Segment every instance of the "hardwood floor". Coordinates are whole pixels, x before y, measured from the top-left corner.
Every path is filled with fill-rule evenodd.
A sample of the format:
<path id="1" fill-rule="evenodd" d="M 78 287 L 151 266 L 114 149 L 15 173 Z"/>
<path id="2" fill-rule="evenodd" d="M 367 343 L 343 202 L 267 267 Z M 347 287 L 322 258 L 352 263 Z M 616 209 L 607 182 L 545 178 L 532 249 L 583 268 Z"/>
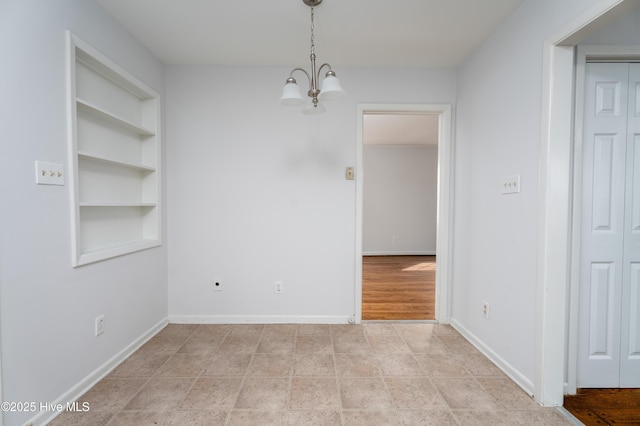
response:
<path id="1" fill-rule="evenodd" d="M 640 425 L 640 389 L 579 389 L 577 395 L 566 395 L 564 401 L 564 408 L 570 412 L 579 420 L 587 426 L 596 425 Z"/>
<path id="2" fill-rule="evenodd" d="M 435 320 L 435 288 L 436 256 L 363 256 L 363 273 L 362 316 L 363 320 Z"/>

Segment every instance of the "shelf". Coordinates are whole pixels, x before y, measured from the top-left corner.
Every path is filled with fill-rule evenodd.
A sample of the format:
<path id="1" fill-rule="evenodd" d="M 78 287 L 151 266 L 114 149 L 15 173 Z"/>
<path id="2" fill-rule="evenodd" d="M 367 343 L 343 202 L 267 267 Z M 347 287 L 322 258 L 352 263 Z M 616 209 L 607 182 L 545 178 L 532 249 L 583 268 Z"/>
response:
<path id="1" fill-rule="evenodd" d="M 99 107 L 81 99 L 78 97 L 76 101 L 78 109 L 94 114 L 115 125 L 142 136 L 150 137 L 155 135 L 154 131 L 147 129 L 117 116 Z"/>
<path id="2" fill-rule="evenodd" d="M 76 266 L 80 266 L 113 257 L 124 255 L 130 253 L 147 249 L 161 245 L 160 240 L 153 240 L 141 239 L 120 244 L 107 246 L 97 247 L 89 249 L 84 249 L 80 254 L 79 258 L 76 263 Z"/>
<path id="3" fill-rule="evenodd" d="M 73 187 L 72 265 L 75 267 L 162 245 L 161 171 L 160 104 L 159 94 L 74 35 L 68 32 L 70 63 L 68 69 L 70 142 L 71 180 Z"/>
<path id="4" fill-rule="evenodd" d="M 79 157 L 97 161 L 117 166 L 130 168 L 138 170 L 152 172 L 157 168 L 148 166 L 141 164 L 137 164 L 128 162 L 124 162 L 107 158 L 106 157 L 94 154 L 84 151 L 78 151 L 78 155 Z"/>
<path id="5" fill-rule="evenodd" d="M 79 205 L 81 207 L 111 207 L 115 208 L 122 207 L 150 207 L 148 208 L 156 207 L 157 203 L 114 203 L 108 202 L 110 203 L 90 202 L 80 202 Z"/>

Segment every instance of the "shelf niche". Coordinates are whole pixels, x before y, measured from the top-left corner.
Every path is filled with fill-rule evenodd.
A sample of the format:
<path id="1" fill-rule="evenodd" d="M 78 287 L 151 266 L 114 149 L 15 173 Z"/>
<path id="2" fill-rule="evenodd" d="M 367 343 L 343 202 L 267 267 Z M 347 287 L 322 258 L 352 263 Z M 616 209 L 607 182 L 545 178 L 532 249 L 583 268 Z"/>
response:
<path id="1" fill-rule="evenodd" d="M 68 70 L 71 183 L 73 204 L 72 211 L 72 263 L 74 267 L 115 257 L 161 245 L 160 164 L 160 99 L 157 93 L 72 33 L 68 31 L 68 46 L 69 66 Z"/>

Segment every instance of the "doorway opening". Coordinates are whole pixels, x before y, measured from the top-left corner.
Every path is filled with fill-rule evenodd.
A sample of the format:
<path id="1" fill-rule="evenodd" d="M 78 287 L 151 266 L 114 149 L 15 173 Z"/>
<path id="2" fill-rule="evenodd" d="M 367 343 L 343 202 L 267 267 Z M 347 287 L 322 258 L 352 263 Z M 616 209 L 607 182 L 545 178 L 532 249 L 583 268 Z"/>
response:
<path id="1" fill-rule="evenodd" d="M 437 200 L 438 114 L 374 112 L 363 115 L 363 174 L 366 178 L 363 184 L 363 320 L 435 320 L 435 263 Z"/>
<path id="2" fill-rule="evenodd" d="M 450 230 L 450 186 L 452 172 L 450 131 L 451 127 L 451 106 L 444 104 L 399 105 L 395 104 L 359 105 L 357 168 L 355 317 L 357 322 L 364 320 L 426 320 L 448 323 L 448 297 Z M 363 277 L 372 285 L 365 290 Z"/>

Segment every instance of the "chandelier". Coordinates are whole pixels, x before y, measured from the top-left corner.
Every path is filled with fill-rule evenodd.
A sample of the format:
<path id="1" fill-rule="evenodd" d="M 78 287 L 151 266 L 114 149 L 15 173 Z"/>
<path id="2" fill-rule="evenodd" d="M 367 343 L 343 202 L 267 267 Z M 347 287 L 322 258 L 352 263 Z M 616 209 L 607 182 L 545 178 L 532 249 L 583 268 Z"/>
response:
<path id="1" fill-rule="evenodd" d="M 316 59 L 314 37 L 314 7 L 321 4 L 322 0 L 302 0 L 311 10 L 311 51 L 310 55 L 311 67 L 311 72 L 309 73 L 302 68 L 294 68 L 290 73 L 289 79 L 287 78 L 280 101 L 281 105 L 301 105 L 306 103 L 302 96 L 296 80 L 293 75 L 296 71 L 300 71 L 306 75 L 309 83 L 309 89 L 307 93 L 309 98 L 302 112 L 306 114 L 312 114 L 321 113 L 326 110 L 319 101 L 326 100 L 336 99 L 344 95 L 344 92 L 340 85 L 335 73 L 328 63 L 324 63 L 316 70 Z M 327 70 L 320 87 L 319 83 L 321 72 L 326 68 Z"/>

